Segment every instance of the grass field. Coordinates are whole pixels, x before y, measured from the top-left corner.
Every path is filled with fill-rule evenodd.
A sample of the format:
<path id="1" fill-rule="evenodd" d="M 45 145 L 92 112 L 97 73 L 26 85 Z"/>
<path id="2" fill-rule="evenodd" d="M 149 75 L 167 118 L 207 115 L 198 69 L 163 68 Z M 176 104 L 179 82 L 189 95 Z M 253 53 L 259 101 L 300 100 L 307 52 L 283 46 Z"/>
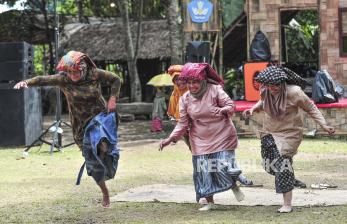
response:
<path id="1" fill-rule="evenodd" d="M 22 149 L 0 149 L 0 223 L 290 223 L 347 223 L 347 205 L 326 207 L 302 207 L 296 208 L 294 213 L 282 215 L 275 213 L 277 207 L 271 206 L 257 206 L 253 207 L 239 206 L 222 206 L 219 210 L 203 213 L 196 211 L 201 206 L 197 204 L 156 203 L 133 203 L 127 202 L 113 203 L 109 209 L 103 209 L 100 205 L 101 193 L 91 177 L 84 175 L 80 186 L 75 186 L 76 177 L 79 169 L 83 162 L 81 152 L 75 147 L 68 148 L 63 153 L 59 152 L 49 155 L 47 145 L 40 148 L 31 148 L 29 157 L 22 158 Z M 192 169 L 190 152 L 183 143 L 179 141 L 177 145 L 168 147 L 164 152 L 158 152 L 157 143 L 143 144 L 132 146 L 122 147 L 118 171 L 115 179 L 108 182 L 111 196 L 133 187 L 149 184 L 163 183 L 174 184 L 192 184 Z M 340 189 L 347 189 L 347 142 L 342 140 L 314 139 L 305 139 L 299 149 L 300 153 L 295 157 L 294 162 L 297 177 L 308 184 L 325 181 L 338 185 Z M 260 168 L 259 139 L 241 139 L 237 154 L 237 158 L 240 162 L 245 174 L 256 182 L 263 183 L 265 188 L 273 188 L 274 179 Z M 254 161 L 256 165 L 247 166 L 248 161 Z"/>

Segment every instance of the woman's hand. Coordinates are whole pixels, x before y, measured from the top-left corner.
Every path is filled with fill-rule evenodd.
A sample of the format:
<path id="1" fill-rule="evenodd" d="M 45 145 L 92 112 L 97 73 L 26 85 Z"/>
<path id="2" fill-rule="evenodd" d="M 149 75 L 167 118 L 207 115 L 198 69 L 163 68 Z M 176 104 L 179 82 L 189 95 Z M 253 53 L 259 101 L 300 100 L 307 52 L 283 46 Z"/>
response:
<path id="1" fill-rule="evenodd" d="M 329 133 L 329 135 L 331 135 L 335 133 L 335 128 L 331 126 L 325 125 L 321 127 L 323 128 L 325 132 Z"/>
<path id="2" fill-rule="evenodd" d="M 28 88 L 27 82 L 25 81 L 21 81 L 19 82 L 12 88 L 17 89 Z"/>
<path id="3" fill-rule="evenodd" d="M 171 143 L 173 141 L 169 138 L 167 138 L 165 139 L 160 141 L 159 147 L 159 151 L 162 151 L 164 147 L 165 147 Z"/>
<path id="4" fill-rule="evenodd" d="M 252 116 L 254 111 L 254 109 L 252 108 L 250 109 L 246 109 L 242 114 L 244 118 L 248 118 Z"/>
<path id="5" fill-rule="evenodd" d="M 222 108 L 218 107 L 214 107 L 213 110 L 213 114 L 216 115 L 222 115 Z"/>
<path id="6" fill-rule="evenodd" d="M 216 115 L 223 115 L 229 117 L 231 117 L 233 115 L 233 111 L 231 110 L 229 110 L 231 109 L 227 107 L 219 108 L 221 107 L 216 107 L 213 109 L 213 113 Z"/>
<path id="7" fill-rule="evenodd" d="M 113 112 L 115 111 L 116 107 L 116 98 L 113 96 L 111 96 L 108 101 L 107 107 L 107 111 L 108 113 Z"/>

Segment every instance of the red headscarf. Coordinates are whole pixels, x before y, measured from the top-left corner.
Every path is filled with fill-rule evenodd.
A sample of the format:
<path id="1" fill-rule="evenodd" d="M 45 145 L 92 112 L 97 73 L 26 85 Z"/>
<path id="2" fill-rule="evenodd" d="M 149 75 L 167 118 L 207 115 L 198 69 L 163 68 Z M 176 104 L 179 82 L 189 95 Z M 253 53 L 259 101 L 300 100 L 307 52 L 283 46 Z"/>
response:
<path id="1" fill-rule="evenodd" d="M 207 63 L 187 63 L 183 66 L 181 74 L 178 78 L 186 80 L 190 79 L 199 80 L 201 81 L 206 79 L 208 83 L 216 84 L 219 85 L 224 86 L 224 82 L 222 79 L 212 67 Z"/>

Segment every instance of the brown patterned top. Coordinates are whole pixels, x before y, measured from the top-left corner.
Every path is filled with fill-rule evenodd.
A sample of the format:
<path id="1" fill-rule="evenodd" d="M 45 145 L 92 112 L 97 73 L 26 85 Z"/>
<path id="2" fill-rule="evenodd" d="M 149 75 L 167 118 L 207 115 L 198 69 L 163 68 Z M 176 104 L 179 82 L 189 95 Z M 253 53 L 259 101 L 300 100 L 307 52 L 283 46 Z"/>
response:
<path id="1" fill-rule="evenodd" d="M 71 125 L 72 125 L 73 135 L 76 143 L 81 149 L 83 144 L 84 128 L 93 117 L 99 113 L 107 110 L 106 102 L 101 92 L 101 83 L 111 86 L 111 96 L 115 96 L 117 98 L 119 93 L 121 82 L 120 78 L 118 76 L 111 72 L 99 69 L 91 69 L 88 73 L 85 79 L 73 83 L 64 73 L 47 76 L 39 76 L 26 80 L 28 86 L 58 86 L 64 94 L 67 100 Z"/>
<path id="2" fill-rule="evenodd" d="M 259 130 L 261 138 L 267 134 L 272 134 L 273 137 L 276 143 L 276 145 L 281 155 L 293 156 L 296 154 L 303 137 L 303 120 L 301 110 L 302 110 L 309 114 L 314 121 L 320 125 L 323 126 L 327 124 L 325 119 L 314 103 L 310 100 L 308 96 L 303 92 L 299 86 L 293 85 L 287 85 L 286 88 L 286 98 L 287 96 L 285 113 L 277 117 L 274 117 L 269 114 L 265 113 L 263 121 L 263 129 Z M 264 107 L 260 102 L 259 107 Z"/>

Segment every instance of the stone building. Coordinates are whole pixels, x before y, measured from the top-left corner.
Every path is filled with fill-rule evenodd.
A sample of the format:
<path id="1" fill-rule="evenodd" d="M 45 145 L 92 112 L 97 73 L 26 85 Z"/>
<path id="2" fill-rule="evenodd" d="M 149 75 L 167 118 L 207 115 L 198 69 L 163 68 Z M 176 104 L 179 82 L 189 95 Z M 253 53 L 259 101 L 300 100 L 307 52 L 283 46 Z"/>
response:
<path id="1" fill-rule="evenodd" d="M 247 46 L 249 47 L 252 39 L 257 31 L 260 30 L 265 33 L 269 41 L 273 59 L 279 62 L 283 62 L 282 56 L 281 25 L 281 12 L 292 10 L 315 10 L 318 12 L 320 32 L 319 39 L 319 48 L 318 68 L 327 70 L 336 81 L 347 87 L 347 0 L 247 0 L 245 7 L 247 18 Z"/>

